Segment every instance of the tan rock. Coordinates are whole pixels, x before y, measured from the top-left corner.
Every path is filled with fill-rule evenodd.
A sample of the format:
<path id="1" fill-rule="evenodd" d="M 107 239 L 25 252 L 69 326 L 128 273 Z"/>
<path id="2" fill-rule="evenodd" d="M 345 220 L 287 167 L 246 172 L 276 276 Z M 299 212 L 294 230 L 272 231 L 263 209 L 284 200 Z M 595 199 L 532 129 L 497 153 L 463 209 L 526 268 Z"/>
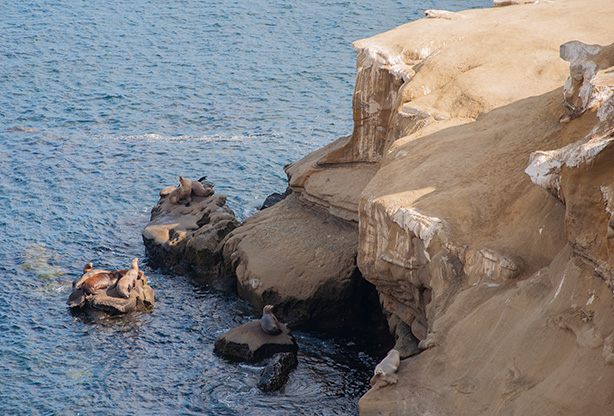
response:
<path id="1" fill-rule="evenodd" d="M 246 219 L 242 226 L 230 233 L 224 246 L 223 256 L 227 267 L 236 274 L 238 294 L 259 309 L 268 304 L 275 304 L 275 313 L 279 319 L 294 325 L 313 324 L 323 326 L 336 326 L 355 315 L 359 306 L 355 304 L 354 298 L 361 285 L 355 263 L 357 240 L 357 231 L 355 227 L 326 213 L 303 205 L 294 192 L 281 202 Z"/>
<path id="2" fill-rule="evenodd" d="M 385 309 L 410 326 L 425 351 L 404 361 L 397 374 L 398 383 L 374 388 L 359 401 L 361 414 L 456 414 L 614 414 L 612 394 L 607 390 L 613 376 L 606 363 L 614 362 L 612 351 L 614 320 L 607 312 L 614 307 L 613 296 L 614 185 L 614 147 L 610 133 L 614 125 L 610 15 L 614 12 L 614 3 L 603 0 L 560 0 L 517 7 L 464 11 L 459 19 L 423 19 L 356 43 L 358 72 L 355 99 L 355 132 L 328 156 L 357 163 L 379 161 L 377 173 L 363 191 L 359 211 L 359 237 L 358 264 L 363 275 L 376 286 Z M 558 122 L 571 107 L 581 109 L 563 125 Z M 557 54 L 561 56 L 573 62 L 571 69 Z M 580 386 L 596 385 L 589 393 Z M 584 44 L 568 41 L 581 38 Z"/>

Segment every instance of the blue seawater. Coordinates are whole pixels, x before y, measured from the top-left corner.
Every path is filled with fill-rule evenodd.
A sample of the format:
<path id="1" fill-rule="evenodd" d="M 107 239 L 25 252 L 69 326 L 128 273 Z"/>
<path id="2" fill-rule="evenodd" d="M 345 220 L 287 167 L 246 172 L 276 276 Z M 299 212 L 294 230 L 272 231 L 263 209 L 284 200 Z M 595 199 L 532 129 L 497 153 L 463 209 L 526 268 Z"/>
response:
<path id="1" fill-rule="evenodd" d="M 177 184 L 177 175 L 195 178 L 207 175 L 241 220 L 255 211 L 269 193 L 286 189 L 283 166 L 351 131 L 351 101 L 355 76 L 355 56 L 350 43 L 418 18 L 429 8 L 455 10 L 492 5 L 490 0 L 447 0 L 405 1 L 327 0 L 322 2 L 209 0 L 54 0 L 3 1 L 0 13 L 0 277 L 0 414 L 17 415 L 198 415 L 340 415 L 357 413 L 357 400 L 366 390 L 375 359 L 363 341 L 346 337 L 332 339 L 299 332 L 299 365 L 282 393 L 263 394 L 256 387 L 260 367 L 229 362 L 212 354 L 213 341 L 223 331 L 254 318 L 254 311 L 238 299 L 213 292 L 183 277 L 169 275 L 144 267 L 158 298 L 154 311 L 115 318 L 92 320 L 69 314 L 65 302 L 84 263 L 91 261 L 99 268 L 126 268 L 133 257 L 144 257 L 141 233 L 162 187 Z"/>

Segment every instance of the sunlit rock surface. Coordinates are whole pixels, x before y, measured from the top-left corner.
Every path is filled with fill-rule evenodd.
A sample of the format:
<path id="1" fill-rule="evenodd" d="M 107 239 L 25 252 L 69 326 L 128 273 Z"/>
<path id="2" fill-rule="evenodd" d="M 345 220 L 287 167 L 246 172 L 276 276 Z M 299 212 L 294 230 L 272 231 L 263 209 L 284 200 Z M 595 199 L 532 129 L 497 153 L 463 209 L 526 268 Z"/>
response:
<path id="1" fill-rule="evenodd" d="M 360 278 L 356 276 L 357 270 L 355 261 L 358 234 L 355 226 L 302 204 L 297 199 L 296 194 L 292 194 L 272 207 L 262 211 L 247 219 L 242 226 L 230 233 L 224 247 L 224 257 L 227 267 L 236 277 L 238 294 L 259 309 L 268 304 L 275 305 L 276 316 L 294 326 L 304 325 L 337 326 L 353 317 L 357 312 L 356 295 L 362 283 Z"/>
<path id="2" fill-rule="evenodd" d="M 356 43 L 357 75 L 353 102 L 354 132 L 286 167 L 293 196 L 250 219 L 230 234 L 224 246 L 225 267 L 236 273 L 240 295 L 260 307 L 265 303 L 284 304 L 279 313 L 288 322 L 289 311 L 298 310 L 304 319 L 326 309 L 320 299 L 336 299 L 330 293 L 351 293 L 351 276 L 362 276 L 375 285 L 402 357 L 395 384 L 376 385 L 359 402 L 362 415 L 391 415 L 614 414 L 614 321 L 613 308 L 614 168 L 613 31 L 614 3 L 608 0 L 495 1 L 493 8 L 452 13 L 432 9 L 426 18 Z M 350 261 L 356 255 L 357 270 Z"/>
<path id="3" fill-rule="evenodd" d="M 369 391 L 359 402 L 362 415 L 589 414 L 614 414 L 612 356 L 614 338 L 612 254 L 614 184 L 613 50 L 610 18 L 614 3 L 603 0 L 560 0 L 553 2 L 495 2 L 506 7 L 460 12 L 461 18 L 447 19 L 436 15 L 356 43 L 358 70 L 355 100 L 378 126 L 377 133 L 354 135 L 344 143 L 344 150 L 356 162 L 379 160 L 377 172 L 363 191 L 360 204 L 358 265 L 364 277 L 375 284 L 385 309 L 411 328 L 422 352 L 402 361 L 398 373 L 398 383 Z M 363 73 L 378 74 L 363 81 Z"/>

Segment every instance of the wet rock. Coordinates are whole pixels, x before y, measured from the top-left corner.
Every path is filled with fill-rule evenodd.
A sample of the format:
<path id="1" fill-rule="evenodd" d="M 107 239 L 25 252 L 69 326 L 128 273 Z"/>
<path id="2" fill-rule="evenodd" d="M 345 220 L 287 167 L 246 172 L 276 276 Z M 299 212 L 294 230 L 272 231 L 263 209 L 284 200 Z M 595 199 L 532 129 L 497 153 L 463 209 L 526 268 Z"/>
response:
<path id="1" fill-rule="evenodd" d="M 215 340 L 215 352 L 227 358 L 231 359 L 254 362 L 271 357 L 278 353 L 296 353 L 299 347 L 290 331 L 285 325 L 281 324 L 282 333 L 278 335 L 270 335 L 262 332 L 260 320 L 256 320 L 232 329 L 221 335 Z"/>
<path id="2" fill-rule="evenodd" d="M 239 225 L 232 211 L 226 204 L 226 196 L 217 194 L 204 197 L 193 192 L 189 203 L 183 204 L 174 202 L 171 198 L 171 194 L 180 188 L 168 187 L 160 191 L 160 199 L 157 205 L 152 209 L 150 222 L 142 232 L 143 239 L 150 262 L 154 267 L 171 268 L 180 273 L 191 272 L 198 278 L 208 283 L 218 282 L 220 278 L 219 269 L 221 258 L 218 246 L 228 233 Z M 196 181 L 192 181 L 193 188 Z"/>
<path id="3" fill-rule="evenodd" d="M 295 353 L 279 353 L 274 355 L 270 362 L 264 369 L 261 374 L 258 386 L 261 390 L 269 392 L 279 390 L 287 383 L 290 372 L 297 367 L 298 363 L 297 357 Z"/>
<path id="4" fill-rule="evenodd" d="M 147 283 L 146 275 L 140 274 L 131 290 L 130 294 L 127 299 L 119 295 L 117 290 L 116 281 L 126 274 L 127 270 L 119 270 L 107 273 L 116 276 L 115 282 L 107 287 L 103 287 L 93 293 L 83 288 L 88 285 L 77 285 L 87 277 L 87 272 L 77 281 L 75 287 L 71 293 L 67 302 L 68 306 L 73 310 L 86 309 L 91 309 L 98 310 L 113 315 L 124 314 L 136 310 L 148 310 L 154 305 L 155 299 L 154 291 Z"/>
<path id="5" fill-rule="evenodd" d="M 272 207 L 272 206 L 286 198 L 291 192 L 292 192 L 290 188 L 287 188 L 285 192 L 283 194 L 277 193 L 273 193 L 266 198 L 260 209 L 261 210 Z"/>

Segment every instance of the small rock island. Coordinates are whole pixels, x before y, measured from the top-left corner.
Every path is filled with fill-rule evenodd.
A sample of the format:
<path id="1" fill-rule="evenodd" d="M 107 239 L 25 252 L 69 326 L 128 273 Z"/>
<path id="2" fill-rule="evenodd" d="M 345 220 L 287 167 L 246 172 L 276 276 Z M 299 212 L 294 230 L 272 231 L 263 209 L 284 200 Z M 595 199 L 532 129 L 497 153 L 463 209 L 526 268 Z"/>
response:
<path id="1" fill-rule="evenodd" d="M 73 289 L 67 302 L 68 306 L 73 310 L 90 309 L 102 311 L 112 315 L 124 314 L 136 310 L 149 310 L 154 304 L 154 291 L 147 283 L 147 279 L 143 272 L 138 269 L 138 258 L 132 261 L 130 269 L 110 271 L 94 269 L 92 263 L 87 263 L 83 269 L 83 275 L 73 283 Z"/>

